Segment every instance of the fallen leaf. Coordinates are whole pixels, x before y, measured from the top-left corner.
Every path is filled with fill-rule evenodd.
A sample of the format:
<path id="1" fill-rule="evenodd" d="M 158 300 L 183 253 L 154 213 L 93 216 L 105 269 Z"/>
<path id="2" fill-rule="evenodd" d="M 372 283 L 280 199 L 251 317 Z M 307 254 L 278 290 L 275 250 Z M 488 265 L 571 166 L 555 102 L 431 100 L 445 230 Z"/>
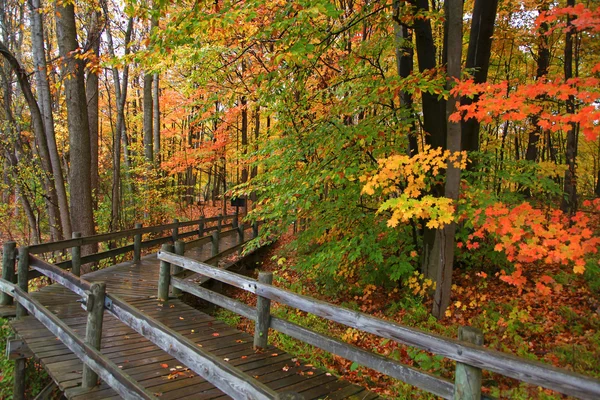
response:
<path id="1" fill-rule="evenodd" d="M 213 337 L 217 337 L 221 335 L 220 334 L 216 332 L 212 334 Z"/>
<path id="2" fill-rule="evenodd" d="M 228 358 L 224 358 L 224 361 L 228 361 L 231 359 Z"/>
<path id="3" fill-rule="evenodd" d="M 278 353 L 272 353 L 271 356 L 274 357 L 278 356 Z"/>
<path id="4" fill-rule="evenodd" d="M 159 365 L 163 368 L 168 368 L 168 364 L 164 363 L 163 363 Z"/>
<path id="5" fill-rule="evenodd" d="M 184 318 L 183 317 L 179 317 L 180 320 L 184 320 Z"/>
<path id="6" fill-rule="evenodd" d="M 286 372 L 288 371 L 290 367 L 287 365 L 286 365 L 281 369 Z"/>
<path id="7" fill-rule="evenodd" d="M 307 371 L 306 374 L 308 375 L 312 375 L 315 373 L 312 371 Z"/>
<path id="8" fill-rule="evenodd" d="M 245 359 L 248 357 L 244 355 L 240 357 L 242 358 L 240 359 Z"/>

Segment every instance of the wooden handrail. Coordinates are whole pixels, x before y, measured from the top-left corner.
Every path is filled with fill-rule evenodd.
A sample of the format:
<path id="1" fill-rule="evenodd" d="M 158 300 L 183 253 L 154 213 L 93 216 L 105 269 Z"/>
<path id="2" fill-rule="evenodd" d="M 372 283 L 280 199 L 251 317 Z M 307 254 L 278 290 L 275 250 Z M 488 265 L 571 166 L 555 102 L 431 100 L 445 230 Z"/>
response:
<path id="1" fill-rule="evenodd" d="M 62 250 L 74 247 L 100 243 L 106 241 L 120 239 L 128 237 L 132 237 L 138 234 L 143 234 L 160 232 L 168 230 L 196 225 L 202 222 L 204 223 L 217 222 L 220 216 L 202 218 L 197 220 L 173 223 L 127 230 L 93 235 L 79 238 L 67 239 L 59 241 L 38 244 L 29 246 L 30 254 L 37 254 Z M 236 214 L 221 216 L 221 220 L 227 220 L 236 217 Z"/>
<path id="2" fill-rule="evenodd" d="M 210 265 L 168 252 L 161 251 L 157 254 L 159 259 L 244 290 L 353 328 L 444 356 L 459 362 L 514 378 L 518 380 L 547 388 L 569 395 L 581 398 L 600 398 L 600 380 L 535 361 L 523 359 L 516 356 L 463 342 L 377 318 L 372 316 L 259 282 L 238 274 L 216 268 Z"/>
<path id="3" fill-rule="evenodd" d="M 197 347 L 195 343 L 151 317 L 144 315 L 140 311 L 117 296 L 106 293 L 104 307 L 118 319 L 130 327 L 214 385 L 222 391 L 235 399 L 278 399 L 278 394 L 259 381 L 217 357 Z M 86 297 L 91 287 L 91 283 L 37 257 L 29 255 L 29 266 L 82 297 Z M 0 280 L 0 290 L 12 296 L 30 312 L 30 300 L 25 292 L 20 294 L 15 285 L 2 285 L 6 281 Z M 90 360 L 86 353 L 79 357 L 111 386 L 111 376 L 107 371 L 102 369 L 104 364 L 94 365 L 95 359 Z M 57 326 L 63 331 L 70 328 L 44 308 L 45 311 L 32 313 L 38 319 L 49 313 L 52 317 L 51 321 L 46 325 L 54 334 Z M 95 354 L 96 350 L 86 344 L 85 352 L 90 351 Z M 124 396 L 128 398 L 147 398 L 141 397 Z"/>
<path id="4" fill-rule="evenodd" d="M 69 349 L 120 395 L 127 399 L 159 399 L 152 394 L 148 392 L 138 383 L 97 350 L 89 345 L 81 338 L 67 325 L 40 303 L 11 282 L 0 279 L 0 290 L 10 295 L 51 332 L 59 338 Z"/>

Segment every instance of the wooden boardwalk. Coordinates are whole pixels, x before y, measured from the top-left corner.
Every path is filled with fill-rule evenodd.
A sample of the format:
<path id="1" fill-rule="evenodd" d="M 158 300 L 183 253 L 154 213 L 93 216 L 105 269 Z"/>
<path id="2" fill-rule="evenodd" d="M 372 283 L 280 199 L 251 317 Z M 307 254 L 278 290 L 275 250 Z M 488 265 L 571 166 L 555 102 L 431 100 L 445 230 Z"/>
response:
<path id="1" fill-rule="evenodd" d="M 239 331 L 177 300 L 158 302 L 156 298 L 159 263 L 155 255 L 144 257 L 139 263 L 127 262 L 85 275 L 88 281 L 102 281 L 106 283 L 108 293 L 118 295 L 145 314 L 163 323 L 192 341 L 205 350 L 209 351 L 279 392 L 289 391 L 298 392 L 307 399 L 375 399 L 376 395 L 313 367 L 305 365 L 286 353 L 271 346 L 259 352 L 253 351 L 251 335 Z M 105 311 L 101 352 L 151 392 L 162 399 L 206 399 L 229 398 L 219 390 L 143 337 Z M 11 324 L 68 398 L 82 400 L 121 398 L 104 383 L 90 391 L 82 392 L 80 388 L 83 365 L 79 359 L 35 318 L 29 316 L 19 320 L 14 320 Z M 42 303 L 81 336 L 85 336 L 87 312 L 82 308 L 77 295 L 60 285 L 54 284 L 31 294 Z M 190 249 L 185 256 L 201 260 L 211 257 L 206 250 Z M 224 240 L 221 245 L 225 247 L 229 244 Z"/>

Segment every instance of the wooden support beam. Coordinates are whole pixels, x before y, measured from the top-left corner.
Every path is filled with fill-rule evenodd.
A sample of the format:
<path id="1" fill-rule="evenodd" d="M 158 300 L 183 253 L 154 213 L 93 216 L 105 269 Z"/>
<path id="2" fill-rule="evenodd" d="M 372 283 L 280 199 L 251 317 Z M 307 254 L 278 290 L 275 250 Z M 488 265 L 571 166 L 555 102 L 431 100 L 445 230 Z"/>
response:
<path id="1" fill-rule="evenodd" d="M 179 220 L 174 218 L 173 223 L 175 225 L 172 230 L 172 241 L 174 242 L 178 240 L 179 238 Z"/>
<path id="2" fill-rule="evenodd" d="M 28 282 L 29 260 L 29 248 L 26 246 L 22 246 L 24 247 L 19 248 L 18 271 L 18 287 L 25 292 L 28 292 Z M 16 317 L 21 318 L 28 315 L 27 310 L 19 303 L 17 303 L 16 312 Z"/>
<path id="3" fill-rule="evenodd" d="M 81 266 L 82 261 L 81 258 L 81 247 L 78 245 L 71 247 L 71 272 L 76 276 L 80 276 Z M 72 232 L 72 238 L 74 239 L 81 238 L 81 232 Z"/>
<path id="4" fill-rule="evenodd" d="M 140 262 L 141 258 L 142 234 L 143 233 L 136 233 L 134 237 L 134 247 L 133 262 L 135 263 Z M 135 224 L 135 229 L 138 230 L 142 228 L 144 224 L 138 223 Z"/>
<path id="5" fill-rule="evenodd" d="M 170 272 L 171 264 L 165 261 L 161 261 L 160 264 L 159 276 L 158 285 L 158 292 L 157 296 L 159 300 L 164 301 L 168 301 L 170 280 L 171 270 Z M 162 244 L 162 251 L 166 251 L 173 252 L 173 245 L 169 244 Z"/>
<path id="6" fill-rule="evenodd" d="M 15 282 L 15 271 L 16 249 L 16 242 L 12 241 L 7 242 L 3 243 L 2 273 L 2 279 L 11 282 Z M 8 306 L 13 304 L 13 298 L 6 293 L 1 292 L 0 295 L 0 305 L 4 306 Z"/>
<path id="7" fill-rule="evenodd" d="M 26 358 L 19 358 L 15 360 L 14 371 L 13 394 L 13 400 L 25 400 L 26 378 Z"/>
<path id="8" fill-rule="evenodd" d="M 258 296 L 257 301 L 257 319 L 256 321 L 253 345 L 254 349 L 263 349 L 267 347 L 268 343 L 268 331 L 269 331 L 271 315 L 270 314 L 270 308 L 271 300 L 262 296 Z M 273 273 L 271 272 L 259 271 L 258 282 L 267 285 L 271 285 L 273 280 Z"/>
<path id="9" fill-rule="evenodd" d="M 6 346 L 6 355 L 9 360 L 15 360 L 21 358 L 28 358 L 33 356 L 33 354 L 23 339 L 17 338 L 8 338 Z"/>
<path id="10" fill-rule="evenodd" d="M 106 285 L 102 282 L 93 282 L 91 286 L 87 299 L 86 306 L 88 314 L 86 329 L 86 343 L 91 347 L 100 351 L 101 345 L 105 296 Z M 92 388 L 98 384 L 98 375 L 88 366 L 84 364 L 82 379 L 82 388 Z"/>
<path id="11" fill-rule="evenodd" d="M 174 247 L 175 253 L 179 255 L 183 256 L 185 252 L 185 242 L 179 240 L 175 242 Z M 175 275 L 183 271 L 183 268 L 179 266 L 173 264 L 172 269 L 172 275 Z M 172 285 L 171 292 L 174 297 L 181 295 L 181 290 L 173 286 Z"/>
<path id="12" fill-rule="evenodd" d="M 217 231 L 220 232 L 222 228 L 222 224 L 223 216 L 222 214 L 219 214 L 217 218 Z"/>
<path id="13" fill-rule="evenodd" d="M 204 218 L 201 218 L 198 223 L 198 238 L 201 238 L 204 234 L 204 227 L 205 225 Z"/>
<path id="14" fill-rule="evenodd" d="M 212 233 L 211 240 L 211 257 L 215 257 L 219 252 L 220 231 L 221 230 L 217 230 Z"/>
<path id="15" fill-rule="evenodd" d="M 254 222 L 252 225 L 253 233 L 253 238 L 254 238 L 258 237 L 259 233 L 259 229 L 258 222 Z"/>
<path id="16" fill-rule="evenodd" d="M 454 399 L 461 400 L 481 400 L 482 370 L 478 368 L 462 362 L 457 362 L 456 366 L 454 392 Z M 484 340 L 482 331 L 473 327 L 461 326 L 458 333 L 459 340 L 479 346 L 483 346 Z"/>

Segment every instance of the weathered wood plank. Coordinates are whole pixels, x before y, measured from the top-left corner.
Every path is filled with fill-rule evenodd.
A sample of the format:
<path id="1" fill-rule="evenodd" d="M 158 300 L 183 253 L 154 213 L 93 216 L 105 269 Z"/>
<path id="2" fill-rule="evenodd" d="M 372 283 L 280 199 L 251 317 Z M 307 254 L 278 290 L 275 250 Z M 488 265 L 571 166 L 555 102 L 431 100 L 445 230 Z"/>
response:
<path id="1" fill-rule="evenodd" d="M 441 397 L 449 399 L 453 397 L 453 386 L 452 382 L 408 366 L 348 344 L 339 340 L 323 335 L 288 321 L 271 316 L 271 328 L 314 346 L 390 376 L 435 394 Z M 205 300 L 236 313 L 251 320 L 256 321 L 257 311 L 243 303 L 207 289 L 177 278 L 173 278 L 173 285 L 185 291 Z"/>
<path id="2" fill-rule="evenodd" d="M 91 367 L 102 379 L 108 383 L 121 395 L 127 399 L 156 399 L 156 397 L 149 393 L 115 365 L 107 359 L 97 350 L 88 345 L 80 338 L 65 324 L 61 321 L 49 311 L 40 303 L 18 287 L 9 282 L 0 279 L 0 290 L 11 295 L 33 316 L 37 319 L 49 330 L 63 341 L 72 351 L 78 355 L 83 362 Z"/>
<path id="3" fill-rule="evenodd" d="M 207 379 L 221 390 L 236 399 L 244 399 L 248 396 L 258 399 L 270 399 L 275 397 L 276 393 L 253 378 L 242 373 L 238 370 L 209 353 L 204 351 L 182 335 L 173 331 L 163 324 L 153 319 L 146 317 L 135 308 L 127 304 L 115 296 L 108 295 L 112 303 L 108 309 L 116 317 L 147 338 L 159 347 L 186 365 L 192 370 Z"/>
<path id="4" fill-rule="evenodd" d="M 513 355 L 496 351 L 445 337 L 376 318 L 363 313 L 337 306 L 262 283 L 231 272 L 215 268 L 207 264 L 176 255 L 172 253 L 158 252 L 158 258 L 247 291 L 336 322 L 389 339 L 442 355 L 448 358 L 536 385 L 548 388 L 565 394 L 583 398 L 600 397 L 600 381 L 586 376 L 535 361 L 523 359 Z"/>

